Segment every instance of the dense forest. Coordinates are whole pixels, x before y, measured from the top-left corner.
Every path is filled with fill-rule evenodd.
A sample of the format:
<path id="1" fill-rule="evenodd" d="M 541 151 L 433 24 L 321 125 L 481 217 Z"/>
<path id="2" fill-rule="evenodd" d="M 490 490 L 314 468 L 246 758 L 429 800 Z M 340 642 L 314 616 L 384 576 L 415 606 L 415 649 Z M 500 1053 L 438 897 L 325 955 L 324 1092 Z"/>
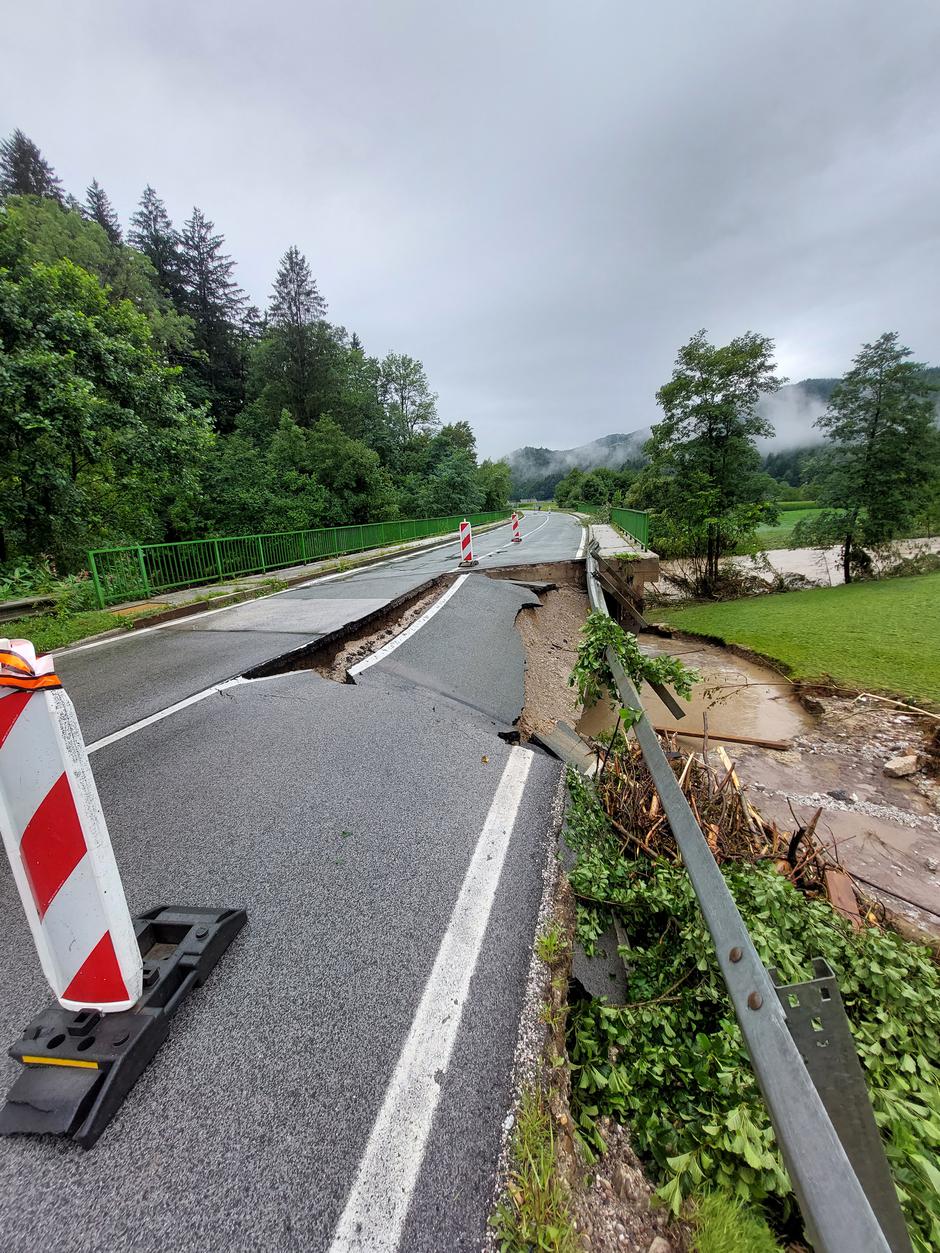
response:
<path id="1" fill-rule="evenodd" d="M 89 547 L 495 509 L 506 505 L 510 470 L 504 462 L 477 461 L 474 434 L 466 420 L 443 424 L 422 363 L 404 352 L 372 357 L 356 333 L 332 322 L 310 266 L 298 246 L 288 246 L 273 277 L 268 308 L 259 311 L 241 289 L 222 234 L 199 207 L 177 229 L 154 188 L 147 186 L 126 229 L 96 178 L 81 201 L 67 192 L 36 145 L 18 130 L 0 144 L 0 566 L 25 558 L 49 558 L 61 572 L 82 567 Z"/>

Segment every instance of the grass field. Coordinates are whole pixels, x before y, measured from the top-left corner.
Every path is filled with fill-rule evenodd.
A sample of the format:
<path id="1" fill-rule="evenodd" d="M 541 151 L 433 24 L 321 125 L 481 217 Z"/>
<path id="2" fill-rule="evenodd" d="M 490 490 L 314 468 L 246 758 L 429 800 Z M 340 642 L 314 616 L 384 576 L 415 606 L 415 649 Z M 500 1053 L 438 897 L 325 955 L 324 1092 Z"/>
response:
<path id="1" fill-rule="evenodd" d="M 828 677 L 850 688 L 892 694 L 940 707 L 940 573 L 920 577 L 877 581 L 671 609 L 663 606 L 648 615 L 680 630 L 713 637 L 748 648 L 784 664 L 794 678 L 813 680 Z"/>
<path id="2" fill-rule="evenodd" d="M 771 526 L 764 526 L 759 528 L 757 534 L 762 547 L 766 549 L 784 548 L 788 546 L 790 535 L 797 522 L 803 518 L 816 516 L 823 510 L 814 508 L 781 511 L 778 516 L 778 523 Z"/>

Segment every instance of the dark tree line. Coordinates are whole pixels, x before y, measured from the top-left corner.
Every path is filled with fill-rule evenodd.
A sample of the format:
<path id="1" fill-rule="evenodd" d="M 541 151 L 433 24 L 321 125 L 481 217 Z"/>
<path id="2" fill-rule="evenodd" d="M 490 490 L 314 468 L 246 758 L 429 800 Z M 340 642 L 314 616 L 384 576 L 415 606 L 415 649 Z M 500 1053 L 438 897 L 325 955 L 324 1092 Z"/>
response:
<path id="1" fill-rule="evenodd" d="M 502 508 L 510 490 L 506 463 L 477 462 L 474 433 L 465 421 L 443 424 L 422 362 L 406 354 L 369 355 L 357 334 L 332 323 L 307 259 L 296 245 L 287 248 L 278 266 L 266 311 L 253 306 L 240 286 L 223 235 L 198 206 L 178 229 L 154 188 L 147 186 L 125 232 L 103 186 L 93 178 L 82 202 L 68 194 L 36 145 L 18 129 L 0 147 L 0 563 L 27 557 L 50 556 L 62 570 L 80 567 L 87 547 Z"/>

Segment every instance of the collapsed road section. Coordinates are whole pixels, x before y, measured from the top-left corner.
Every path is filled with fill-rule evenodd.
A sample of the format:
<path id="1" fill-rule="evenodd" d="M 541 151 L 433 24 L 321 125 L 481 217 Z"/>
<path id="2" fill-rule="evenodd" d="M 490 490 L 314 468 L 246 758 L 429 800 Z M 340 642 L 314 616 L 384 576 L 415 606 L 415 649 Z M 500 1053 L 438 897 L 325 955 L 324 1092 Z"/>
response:
<path id="1" fill-rule="evenodd" d="M 344 1248 L 343 1214 L 366 1199 L 378 1223 L 406 1249 L 475 1249 L 483 1239 L 544 861 L 553 839 L 552 799 L 561 766 L 541 750 L 507 743 L 497 732 L 511 729 L 522 705 L 522 651 L 513 625 L 520 605 L 535 602 L 530 589 L 473 574 L 426 625 L 350 685 L 305 669 L 227 687 L 100 747 L 92 761 L 131 913 L 139 915 L 161 900 L 245 906 L 249 919 L 216 972 L 176 1015 L 170 1036 L 91 1152 L 35 1135 L 1 1140 L 0 1243 L 24 1252 L 69 1235 L 85 1249 Z M 0 901 L 12 923 L 0 936 L 0 1037 L 14 1042 L 48 995 L 7 876 L 1 878 Z M 107 733 L 123 718 L 112 668 L 128 644 L 82 652 L 79 712 L 91 724 L 100 717 L 88 677 L 95 658 L 110 714 L 98 723 Z M 419 1084 L 420 1118 L 382 1122 L 404 1075 Z M 422 1031 L 436 1037 L 446 1015 L 446 1045 L 429 1072 L 407 1065 Z M 542 531 L 567 558 L 575 557 L 582 535 L 571 519 L 552 519 Z M 384 1176 L 406 1187 L 393 1215 L 368 1182 Z M 203 631 L 221 650 L 259 632 L 246 628 Z M 167 665 L 179 627 L 150 635 Z M 518 546 L 488 559 L 519 566 L 528 539 Z M 8 1088 L 20 1063 L 4 1059 L 0 1081 Z M 134 687 L 134 666 L 121 661 L 123 683 Z M 394 1161 L 414 1164 L 407 1178 L 393 1173 Z M 153 710 L 154 693 L 130 694 Z M 382 1139 L 382 1125 L 407 1137 Z M 454 992 L 443 1012 L 440 989 Z M 349 591 L 372 592 L 355 578 Z"/>

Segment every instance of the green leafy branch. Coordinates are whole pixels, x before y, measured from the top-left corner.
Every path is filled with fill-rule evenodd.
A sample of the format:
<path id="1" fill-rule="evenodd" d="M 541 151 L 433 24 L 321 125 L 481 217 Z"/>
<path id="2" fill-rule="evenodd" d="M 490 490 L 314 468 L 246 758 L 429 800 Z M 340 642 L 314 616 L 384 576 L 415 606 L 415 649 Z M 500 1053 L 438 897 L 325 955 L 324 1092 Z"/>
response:
<path id="1" fill-rule="evenodd" d="M 687 666 L 678 659 L 669 655 L 649 656 L 641 652 L 635 635 L 626 631 L 604 612 L 594 611 L 589 615 L 582 629 L 576 662 L 569 677 L 569 685 L 576 686 L 582 705 L 593 706 L 606 691 L 611 695 L 616 689 L 606 654 L 611 647 L 625 671 L 638 688 L 643 682 L 671 686 L 678 697 L 689 700 L 693 686 L 701 677 L 698 671 Z M 615 705 L 614 696 L 610 695 L 611 705 Z M 630 726 L 634 720 L 624 719 Z"/>

